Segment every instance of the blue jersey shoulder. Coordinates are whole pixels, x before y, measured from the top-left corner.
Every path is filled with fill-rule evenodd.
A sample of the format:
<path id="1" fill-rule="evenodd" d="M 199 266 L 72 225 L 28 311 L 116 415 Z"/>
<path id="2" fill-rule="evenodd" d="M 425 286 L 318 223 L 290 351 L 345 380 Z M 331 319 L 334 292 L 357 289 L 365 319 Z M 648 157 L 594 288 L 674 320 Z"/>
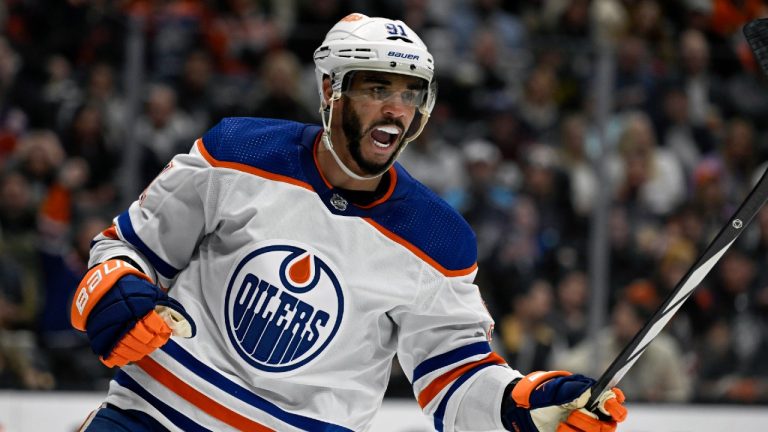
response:
<path id="1" fill-rule="evenodd" d="M 203 135 L 202 140 L 206 151 L 215 159 L 219 161 L 241 163 L 274 173 L 293 177 L 300 172 L 299 150 L 304 139 L 306 139 L 308 129 L 317 129 L 317 126 L 284 120 L 246 117 L 237 117 L 224 119 Z"/>
<path id="2" fill-rule="evenodd" d="M 386 214 L 373 217 L 375 221 L 419 249 L 445 269 L 451 271 L 465 270 L 473 266 L 477 260 L 477 246 L 475 234 L 463 217 L 453 208 L 432 191 L 409 175 L 400 165 L 396 164 L 398 172 L 398 188 L 403 188 L 402 198 L 396 200 Z"/>

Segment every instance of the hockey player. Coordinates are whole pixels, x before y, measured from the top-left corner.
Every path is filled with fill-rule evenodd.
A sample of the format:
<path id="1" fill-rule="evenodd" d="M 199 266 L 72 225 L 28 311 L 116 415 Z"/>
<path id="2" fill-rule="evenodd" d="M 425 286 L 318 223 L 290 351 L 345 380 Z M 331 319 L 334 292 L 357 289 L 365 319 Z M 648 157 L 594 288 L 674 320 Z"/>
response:
<path id="1" fill-rule="evenodd" d="M 418 403 L 439 431 L 612 431 L 626 414 L 620 390 L 607 391 L 600 400 L 599 415 L 583 410 L 593 379 L 560 371 L 520 374 L 491 350 L 488 340 L 493 325 L 473 281 L 477 269 L 475 236 L 461 217 L 395 163 L 398 155 L 423 129 L 436 98 L 433 59 L 420 39 L 404 22 L 353 14 L 336 23 L 314 55 L 321 101 L 322 126 L 253 118 L 227 118 L 197 140 L 188 154 L 177 155 L 133 204 L 93 241 L 89 270 L 77 290 L 71 309 L 73 326 L 88 333 L 93 349 L 107 366 L 119 366 L 104 404 L 85 422 L 84 431 L 184 430 L 189 431 L 359 431 L 367 429 L 381 404 L 395 353 L 411 383 Z"/>

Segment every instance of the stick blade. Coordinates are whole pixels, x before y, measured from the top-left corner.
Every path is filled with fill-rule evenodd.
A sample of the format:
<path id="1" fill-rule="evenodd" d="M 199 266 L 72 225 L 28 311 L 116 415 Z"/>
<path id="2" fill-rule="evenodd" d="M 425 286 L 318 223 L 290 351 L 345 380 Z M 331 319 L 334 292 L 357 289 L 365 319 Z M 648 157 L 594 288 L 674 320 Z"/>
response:
<path id="1" fill-rule="evenodd" d="M 755 57 L 764 73 L 768 75 L 768 18 L 761 18 L 748 22 L 743 28 L 743 33 Z"/>

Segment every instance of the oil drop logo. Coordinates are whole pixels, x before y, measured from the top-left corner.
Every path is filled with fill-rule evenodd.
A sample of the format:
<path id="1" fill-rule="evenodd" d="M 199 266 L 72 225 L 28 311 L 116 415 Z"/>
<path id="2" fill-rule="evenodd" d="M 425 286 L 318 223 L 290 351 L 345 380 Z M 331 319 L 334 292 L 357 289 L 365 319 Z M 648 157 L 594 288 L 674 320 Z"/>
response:
<path id="1" fill-rule="evenodd" d="M 342 321 L 344 309 L 344 298 L 340 280 L 324 258 L 304 247 L 284 244 L 272 244 L 261 247 L 246 255 L 237 266 L 227 285 L 225 301 L 225 319 L 229 340 L 241 357 L 255 368 L 268 372 L 287 372 L 298 368 L 312 361 L 330 344 L 337 332 Z"/>

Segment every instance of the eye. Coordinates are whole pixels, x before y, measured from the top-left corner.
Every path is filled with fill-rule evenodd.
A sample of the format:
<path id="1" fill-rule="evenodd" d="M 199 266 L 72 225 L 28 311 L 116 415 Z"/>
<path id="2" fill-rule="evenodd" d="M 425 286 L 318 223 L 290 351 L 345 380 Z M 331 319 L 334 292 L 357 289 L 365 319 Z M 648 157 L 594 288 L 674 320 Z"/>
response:
<path id="1" fill-rule="evenodd" d="M 412 90 L 406 90 L 401 93 L 402 102 L 413 105 L 417 105 L 418 94 L 417 93 L 419 92 Z"/>
<path id="2" fill-rule="evenodd" d="M 391 91 L 382 86 L 378 86 L 370 89 L 369 90 L 370 93 L 374 100 L 384 100 L 391 96 Z"/>

